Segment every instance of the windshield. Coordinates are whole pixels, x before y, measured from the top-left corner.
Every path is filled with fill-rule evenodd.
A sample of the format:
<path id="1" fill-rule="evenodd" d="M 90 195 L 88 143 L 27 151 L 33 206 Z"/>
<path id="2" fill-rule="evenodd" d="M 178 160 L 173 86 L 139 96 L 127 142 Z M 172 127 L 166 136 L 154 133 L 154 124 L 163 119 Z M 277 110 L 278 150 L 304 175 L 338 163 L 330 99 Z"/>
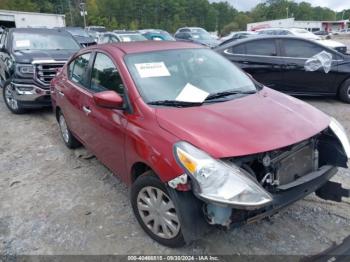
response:
<path id="1" fill-rule="evenodd" d="M 67 28 L 66 30 L 74 36 L 77 36 L 90 37 L 88 33 L 84 30 L 80 28 Z"/>
<path id="2" fill-rule="evenodd" d="M 229 91 L 235 91 L 245 93 L 256 91 L 256 87 L 252 80 L 244 73 L 229 61 L 224 58 L 220 55 L 208 49 L 178 49 L 180 50 L 161 51 L 127 55 L 125 59 L 128 69 L 132 76 L 141 95 L 146 103 L 157 101 L 171 100 L 191 102 L 203 102 L 208 95 Z M 203 99 L 198 99 L 199 96 L 203 96 Z"/>
<path id="3" fill-rule="evenodd" d="M 123 42 L 129 42 L 140 41 L 144 41 L 148 39 L 146 38 L 140 34 L 119 34 L 118 36 L 121 40 Z"/>
<path id="4" fill-rule="evenodd" d="M 56 33 L 58 34 L 23 33 L 18 33 L 14 32 L 13 35 L 13 49 L 16 50 L 77 50 L 81 48 L 70 35 L 62 34 Z"/>

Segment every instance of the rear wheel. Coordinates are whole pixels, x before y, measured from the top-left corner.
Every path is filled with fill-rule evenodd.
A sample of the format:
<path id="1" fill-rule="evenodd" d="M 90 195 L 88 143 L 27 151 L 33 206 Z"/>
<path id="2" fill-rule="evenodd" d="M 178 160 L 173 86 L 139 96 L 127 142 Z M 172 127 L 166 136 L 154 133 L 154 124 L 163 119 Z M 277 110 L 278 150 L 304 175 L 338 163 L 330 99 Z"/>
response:
<path id="1" fill-rule="evenodd" d="M 10 81 L 8 81 L 4 83 L 3 90 L 3 98 L 5 103 L 7 107 L 12 113 L 17 114 L 21 114 L 25 112 L 25 111 L 18 102 L 16 98 L 15 93 L 16 92 L 14 88 L 11 84 Z"/>
<path id="2" fill-rule="evenodd" d="M 339 97 L 343 102 L 350 103 L 350 79 L 349 79 L 345 81 L 342 85 L 339 90 Z"/>
<path id="3" fill-rule="evenodd" d="M 186 245 L 181 230 L 181 223 L 177 211 L 173 202 L 169 195 L 166 187 L 165 186 L 152 171 L 147 171 L 146 173 L 137 178 L 131 189 L 131 202 L 134 213 L 143 230 L 152 238 L 163 245 L 171 247 L 180 247 Z"/>
<path id="4" fill-rule="evenodd" d="M 69 129 L 67 125 L 66 121 L 62 112 L 59 112 L 59 115 L 58 120 L 62 138 L 67 147 L 73 149 L 78 147 L 81 145 L 80 143 L 74 136 Z"/>

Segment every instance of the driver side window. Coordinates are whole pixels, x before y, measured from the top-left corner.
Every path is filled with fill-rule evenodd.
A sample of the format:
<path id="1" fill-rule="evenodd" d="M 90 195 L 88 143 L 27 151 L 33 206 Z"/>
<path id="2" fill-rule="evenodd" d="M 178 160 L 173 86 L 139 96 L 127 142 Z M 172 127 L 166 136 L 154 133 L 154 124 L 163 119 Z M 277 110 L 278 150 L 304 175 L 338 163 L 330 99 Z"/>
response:
<path id="1" fill-rule="evenodd" d="M 124 86 L 120 75 L 116 67 L 111 59 L 106 55 L 102 53 L 97 53 L 93 67 L 91 77 L 92 76 L 90 89 L 94 92 L 100 92 L 110 90 L 117 92 L 119 95 L 123 95 L 124 91 Z"/>
<path id="2" fill-rule="evenodd" d="M 86 87 L 87 83 L 86 82 L 86 73 L 88 69 L 91 53 L 87 53 L 82 55 L 81 55 L 76 58 L 69 64 L 68 71 L 68 76 L 71 81 Z"/>

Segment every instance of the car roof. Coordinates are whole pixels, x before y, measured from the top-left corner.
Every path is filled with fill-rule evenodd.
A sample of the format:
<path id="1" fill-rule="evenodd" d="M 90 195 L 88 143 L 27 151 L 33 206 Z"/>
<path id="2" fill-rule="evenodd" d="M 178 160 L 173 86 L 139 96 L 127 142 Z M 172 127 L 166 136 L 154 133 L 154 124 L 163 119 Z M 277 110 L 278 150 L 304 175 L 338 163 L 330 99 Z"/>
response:
<path id="1" fill-rule="evenodd" d="M 12 28 L 8 30 L 11 32 L 29 33 L 52 33 L 61 33 L 68 34 L 66 30 L 64 29 L 56 28 L 52 29 L 44 28 Z"/>
<path id="2" fill-rule="evenodd" d="M 234 46 L 248 42 L 253 41 L 254 41 L 257 39 L 261 40 L 274 39 L 290 39 L 301 40 L 310 42 L 314 43 L 318 43 L 317 42 L 304 38 L 296 36 L 291 36 L 277 35 L 275 36 L 266 35 L 262 36 L 255 36 L 247 38 L 241 39 L 239 39 L 235 41 L 230 42 L 224 45 L 220 46 L 214 49 L 217 50 L 225 49 L 230 46 Z"/>
<path id="3" fill-rule="evenodd" d="M 200 45 L 187 42 L 164 41 L 141 41 L 137 42 L 123 42 L 104 44 L 90 47 L 86 49 L 106 49 L 111 50 L 116 48 L 122 51 L 123 53 L 128 54 L 139 53 L 168 50 L 183 49 L 204 48 L 206 48 Z"/>

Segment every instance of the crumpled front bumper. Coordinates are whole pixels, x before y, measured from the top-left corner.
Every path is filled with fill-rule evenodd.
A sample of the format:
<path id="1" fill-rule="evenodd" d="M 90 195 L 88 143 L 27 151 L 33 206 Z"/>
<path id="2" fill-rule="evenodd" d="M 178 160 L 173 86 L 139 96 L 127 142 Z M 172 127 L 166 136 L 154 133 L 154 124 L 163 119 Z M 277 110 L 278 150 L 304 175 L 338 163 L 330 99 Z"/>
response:
<path id="1" fill-rule="evenodd" d="M 314 192 L 319 196 L 323 198 L 328 196 L 326 195 L 323 197 L 318 194 L 318 190 L 320 190 L 329 183 L 332 183 L 328 181 L 337 173 L 337 167 L 331 166 L 323 166 L 317 171 L 313 172 L 314 179 L 311 180 L 292 188 L 286 190 L 282 190 L 276 193 L 272 193 L 273 201 L 269 205 L 263 208 L 256 210 L 252 211 L 238 210 L 233 210 L 231 217 L 232 225 L 239 225 L 252 223 L 260 220 L 266 217 L 270 216 L 284 208 L 301 199 Z"/>
<path id="2" fill-rule="evenodd" d="M 216 203 L 211 203 L 207 202 L 206 212 L 206 216 L 209 223 L 225 226 L 241 226 L 241 225 L 253 223 L 267 217 L 271 216 L 286 207 L 314 192 L 315 192 L 318 197 L 328 200 L 341 202 L 342 197 L 349 197 L 350 190 L 341 188 L 341 184 L 328 181 L 337 173 L 337 167 L 328 165 L 322 167 L 318 170 L 311 173 L 305 176 L 303 181 L 299 181 L 299 184 L 295 186 L 287 188 L 282 188 L 276 192 L 271 194 L 273 200 L 266 206 L 253 210 L 245 210 L 232 207 L 219 205 Z"/>
<path id="3" fill-rule="evenodd" d="M 32 107 L 50 106 L 51 104 L 50 93 L 50 89 L 45 89 L 35 84 L 31 83 L 19 83 L 11 82 L 14 92 L 14 97 L 21 105 L 23 107 L 34 108 Z"/>

